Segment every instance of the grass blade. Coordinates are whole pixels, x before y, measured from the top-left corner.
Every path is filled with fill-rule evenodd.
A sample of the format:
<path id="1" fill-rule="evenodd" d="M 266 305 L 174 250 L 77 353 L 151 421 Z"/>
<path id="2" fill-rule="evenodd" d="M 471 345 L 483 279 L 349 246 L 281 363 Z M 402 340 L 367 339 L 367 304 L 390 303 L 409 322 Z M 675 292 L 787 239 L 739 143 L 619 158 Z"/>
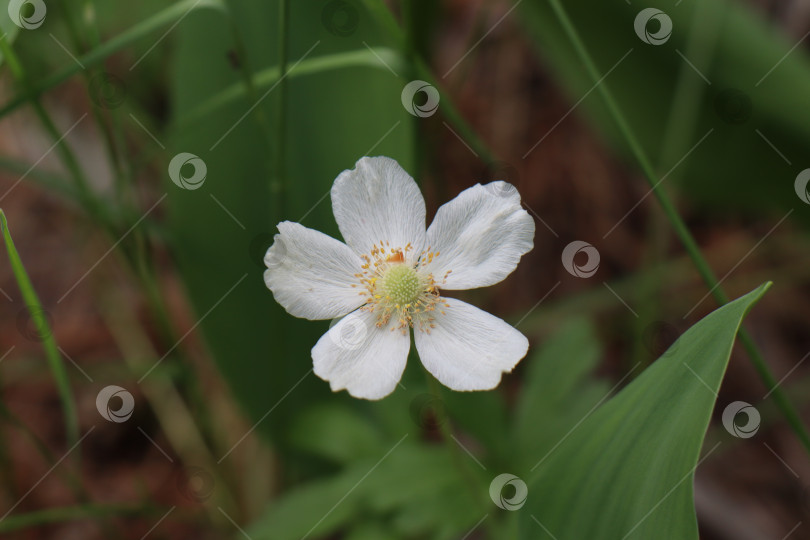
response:
<path id="1" fill-rule="evenodd" d="M 39 299 L 28 276 L 12 239 L 5 214 L 0 209 L 0 223 L 12 270 L 24 301 L 36 327 L 38 335 L 42 336 L 42 343 L 45 350 L 47 361 L 57 387 L 63 411 L 67 434 L 67 445 L 74 446 L 79 440 L 78 420 L 73 395 L 64 363 L 59 353 L 48 322 Z"/>

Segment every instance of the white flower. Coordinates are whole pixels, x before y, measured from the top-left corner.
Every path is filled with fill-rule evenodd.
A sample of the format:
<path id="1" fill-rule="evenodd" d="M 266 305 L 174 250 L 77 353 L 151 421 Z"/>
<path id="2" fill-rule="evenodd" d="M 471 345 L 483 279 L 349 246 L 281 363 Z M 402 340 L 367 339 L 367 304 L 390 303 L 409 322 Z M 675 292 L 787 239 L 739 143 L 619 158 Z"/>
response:
<path id="1" fill-rule="evenodd" d="M 354 397 L 377 400 L 391 393 L 401 379 L 410 347 L 410 328 L 414 328 L 414 341 L 424 367 L 444 385 L 459 391 L 488 390 L 498 386 L 503 372 L 510 372 L 528 351 L 528 339 L 504 321 L 462 301 L 442 296 L 444 290 L 462 290 L 494 285 L 508 276 L 533 245 L 534 221 L 521 206 L 518 191 L 505 181 L 473 186 L 439 209 L 431 226 L 426 230 L 425 202 L 414 180 L 393 159 L 362 157 L 354 169 L 341 172 L 331 190 L 334 215 L 346 244 L 294 222 L 284 221 L 265 257 L 265 281 L 278 303 L 294 316 L 315 320 L 342 317 L 312 348 L 314 372 L 336 391 L 346 389 Z"/>

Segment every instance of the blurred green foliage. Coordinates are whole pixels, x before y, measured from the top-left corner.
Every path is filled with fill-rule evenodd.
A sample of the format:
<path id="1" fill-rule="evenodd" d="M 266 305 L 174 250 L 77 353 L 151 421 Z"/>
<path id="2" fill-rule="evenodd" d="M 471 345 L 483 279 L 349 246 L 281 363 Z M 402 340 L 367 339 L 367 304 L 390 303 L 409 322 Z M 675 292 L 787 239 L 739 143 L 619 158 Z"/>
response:
<path id="1" fill-rule="evenodd" d="M 578 0 L 565 3 L 565 9 L 604 78 L 600 83 L 609 86 L 628 123 L 666 184 L 680 183 L 692 200 L 710 204 L 711 210 L 784 211 L 797 205 L 793 182 L 797 174 L 808 165 L 800 163 L 810 132 L 810 111 L 805 104 L 810 83 L 810 60 L 795 44 L 766 25 L 761 16 L 739 1 L 727 0 L 676 3 L 661 1 L 646 2 L 644 8 L 659 8 L 672 22 L 672 34 L 662 45 L 644 43 L 635 33 L 634 22 L 642 7 L 624 2 L 592 2 Z M 620 135 L 602 99 L 592 90 L 595 86 L 547 0 L 530 0 L 520 3 L 521 20 L 537 48 L 538 54 L 547 60 L 574 103 L 580 100 L 587 117 L 621 153 L 630 154 L 626 139 Z M 805 212 L 795 216 L 807 223 L 810 215 Z M 656 32 L 658 23 L 650 20 L 649 31 Z"/>

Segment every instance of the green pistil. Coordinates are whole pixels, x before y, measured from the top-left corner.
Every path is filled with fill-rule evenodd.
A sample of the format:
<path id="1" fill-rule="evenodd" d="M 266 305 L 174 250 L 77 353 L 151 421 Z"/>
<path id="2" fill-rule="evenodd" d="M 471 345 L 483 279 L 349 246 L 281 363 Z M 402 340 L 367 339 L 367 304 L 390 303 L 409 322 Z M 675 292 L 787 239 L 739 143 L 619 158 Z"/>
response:
<path id="1" fill-rule="evenodd" d="M 380 285 L 382 294 L 393 303 L 401 306 L 414 303 L 422 292 L 423 286 L 419 277 L 414 269 L 404 264 L 397 264 L 388 269 L 382 277 Z"/>

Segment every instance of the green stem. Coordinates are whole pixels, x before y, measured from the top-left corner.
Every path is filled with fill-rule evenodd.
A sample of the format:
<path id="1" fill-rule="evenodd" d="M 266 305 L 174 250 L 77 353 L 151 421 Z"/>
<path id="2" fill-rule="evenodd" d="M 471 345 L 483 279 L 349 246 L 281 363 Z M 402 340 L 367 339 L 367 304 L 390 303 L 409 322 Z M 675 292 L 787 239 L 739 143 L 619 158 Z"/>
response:
<path id="1" fill-rule="evenodd" d="M 655 196 L 706 285 L 710 288 L 711 294 L 720 305 L 726 304 L 729 300 L 693 237 L 669 198 L 658 186 L 658 180 L 651 163 L 622 113 L 606 84 L 602 83 L 597 87 L 612 117 L 626 141 L 632 153 L 637 160 Z M 742 327 L 739 333 L 741 342 L 760 377 L 771 391 L 775 401 L 806 450 L 810 453 L 810 437 L 799 415 L 777 384 L 776 380 L 749 334 Z M 596 82 L 602 78 L 591 57 L 559 0 L 549 0 L 552 8 L 559 20 L 589 74 Z"/>
<path id="2" fill-rule="evenodd" d="M 66 143 L 49 114 L 38 99 L 31 97 L 31 103 L 38 117 L 51 138 L 55 141 L 56 149 L 72 178 L 81 204 L 90 215 L 109 227 L 110 223 L 107 212 L 103 208 L 101 204 L 91 192 L 87 178 L 83 172 L 74 153 Z M 29 89 L 29 82 L 21 62 L 4 36 L 0 40 L 0 48 L 15 78 L 25 89 Z"/>
<path id="3" fill-rule="evenodd" d="M 69 447 L 74 447 L 79 442 L 79 425 L 75 402 L 65 365 L 58 350 L 41 303 L 19 256 L 10 233 L 4 212 L 0 209 L 0 223 L 12 270 L 23 299 L 36 326 L 37 332 L 42 338 L 42 343 L 50 369 L 53 375 L 62 406 L 67 435 L 67 443 Z M 76 463 L 80 463 L 79 448 L 75 448 Z"/>
<path id="4" fill-rule="evenodd" d="M 115 136 L 99 108 L 100 107 L 91 107 L 91 113 L 102 137 L 109 160 L 113 167 L 115 183 L 120 201 L 122 197 L 121 189 L 124 184 L 124 171 L 121 156 L 119 151 L 121 139 Z M 80 22 L 76 21 L 73 15 L 76 11 L 82 13 L 82 8 L 75 9 L 69 0 L 61 0 L 61 6 L 66 15 L 65 20 L 74 49 L 79 56 L 84 53 L 86 47 L 83 40 L 83 36 L 89 36 L 92 40 L 91 47 L 99 47 L 97 29 L 88 28 L 88 24 L 84 24 L 84 18 L 79 15 Z M 103 76 L 103 70 L 98 66 L 93 66 L 81 72 L 86 86 L 90 90 L 94 77 Z M 92 5 L 85 5 L 85 9 L 92 9 Z"/>
<path id="5" fill-rule="evenodd" d="M 473 497 L 479 505 L 482 511 L 486 514 L 490 513 L 490 502 L 486 495 L 487 491 L 467 464 L 468 457 L 463 455 L 458 445 L 454 440 L 448 417 L 438 420 L 439 430 L 444 444 L 451 456 L 454 466 L 463 480 L 467 485 Z M 441 400 L 442 391 L 439 383 L 431 374 L 425 371 L 429 392 Z M 489 538 L 493 540 L 500 539 L 499 531 L 491 519 L 486 519 L 485 522 Z"/>

